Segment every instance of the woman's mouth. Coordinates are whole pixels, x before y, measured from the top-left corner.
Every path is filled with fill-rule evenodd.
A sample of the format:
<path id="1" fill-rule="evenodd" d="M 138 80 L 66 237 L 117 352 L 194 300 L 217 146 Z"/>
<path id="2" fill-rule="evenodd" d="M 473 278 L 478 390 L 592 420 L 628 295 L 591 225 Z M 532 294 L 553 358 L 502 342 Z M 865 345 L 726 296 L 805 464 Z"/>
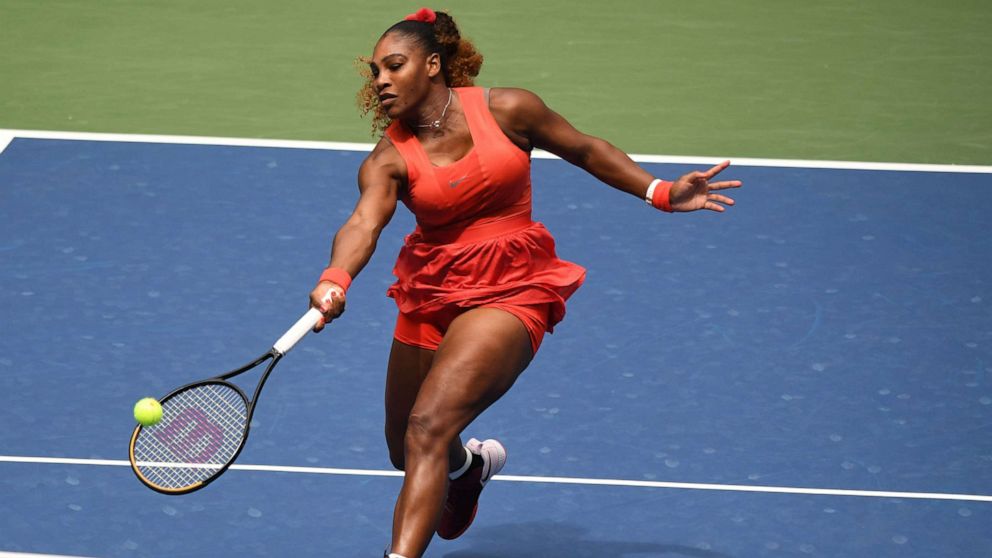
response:
<path id="1" fill-rule="evenodd" d="M 388 108 L 395 100 L 397 96 L 390 94 L 384 94 L 379 96 L 380 105 L 384 108 Z"/>

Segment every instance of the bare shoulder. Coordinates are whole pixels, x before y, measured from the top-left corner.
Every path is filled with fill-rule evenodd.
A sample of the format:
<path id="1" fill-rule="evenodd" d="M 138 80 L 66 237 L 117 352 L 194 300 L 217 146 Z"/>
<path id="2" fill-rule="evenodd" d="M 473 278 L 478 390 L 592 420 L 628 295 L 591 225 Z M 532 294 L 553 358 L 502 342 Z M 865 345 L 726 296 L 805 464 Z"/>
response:
<path id="1" fill-rule="evenodd" d="M 495 119 L 508 138 L 525 151 L 530 151 L 535 146 L 534 135 L 534 128 L 546 119 L 550 111 L 541 98 L 529 90 L 517 88 L 490 88 L 489 108 Z"/>
<path id="2" fill-rule="evenodd" d="M 377 167 L 386 166 L 396 163 L 402 163 L 403 161 L 399 152 L 390 140 L 384 136 L 375 145 L 372 150 L 363 162 L 363 166 Z"/>
<path id="3" fill-rule="evenodd" d="M 399 152 L 388 138 L 382 137 L 377 143 L 371 152 L 362 163 L 359 172 L 359 183 L 361 188 L 371 184 L 394 180 L 397 184 L 405 182 L 406 170 L 405 162 Z"/>
<path id="4" fill-rule="evenodd" d="M 548 109 L 546 105 L 538 95 L 528 90 L 519 88 L 491 88 L 490 93 L 490 110 L 494 113 L 512 120 L 516 117 L 533 115 Z"/>
<path id="5" fill-rule="evenodd" d="M 490 95 L 491 111 L 505 133 L 518 145 L 526 145 L 528 149 L 538 148 L 551 152 L 569 161 L 577 161 L 588 148 L 591 137 L 581 133 L 562 116 L 553 110 L 537 95 L 525 89 L 492 89 Z"/>

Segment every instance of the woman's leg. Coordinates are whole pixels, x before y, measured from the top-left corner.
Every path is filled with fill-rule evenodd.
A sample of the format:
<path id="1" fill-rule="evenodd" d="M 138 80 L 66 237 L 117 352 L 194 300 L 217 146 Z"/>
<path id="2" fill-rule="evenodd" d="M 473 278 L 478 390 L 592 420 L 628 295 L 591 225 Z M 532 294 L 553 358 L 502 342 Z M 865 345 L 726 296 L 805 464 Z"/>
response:
<path id="1" fill-rule="evenodd" d="M 394 513 L 392 551 L 409 558 L 419 558 L 432 538 L 444 502 L 451 463 L 461 464 L 454 454 L 461 450 L 459 436 L 463 429 L 510 388 L 532 358 L 531 342 L 526 329 L 519 319 L 505 311 L 491 308 L 480 308 L 466 312 L 453 321 L 429 364 L 423 354 L 419 371 L 425 374 L 419 384 L 406 424 L 403 464 L 406 474 Z M 386 391 L 402 399 L 400 385 Z"/>
<path id="2" fill-rule="evenodd" d="M 421 386 L 429 371 L 436 351 L 413 346 L 394 340 L 388 362 L 385 395 L 385 434 L 391 463 L 398 470 L 405 470 L 405 442 L 407 423 Z M 451 470 L 459 468 L 464 462 L 466 457 L 460 438 L 455 438 L 450 449 Z"/>

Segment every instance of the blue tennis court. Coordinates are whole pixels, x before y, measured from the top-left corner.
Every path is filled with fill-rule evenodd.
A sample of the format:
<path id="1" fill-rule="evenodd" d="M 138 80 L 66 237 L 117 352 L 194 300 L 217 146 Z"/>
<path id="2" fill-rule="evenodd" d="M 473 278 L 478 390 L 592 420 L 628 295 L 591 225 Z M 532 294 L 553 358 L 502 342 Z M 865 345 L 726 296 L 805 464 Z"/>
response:
<path id="1" fill-rule="evenodd" d="M 555 235 L 560 255 L 588 268 L 588 280 L 515 388 L 465 434 L 501 438 L 510 452 L 504 476 L 486 490 L 475 526 L 455 542 L 435 540 L 427 555 L 447 558 L 680 556 L 704 558 L 770 556 L 879 557 L 990 556 L 992 550 L 992 250 L 986 217 L 992 210 L 992 174 L 736 166 L 724 173 L 746 183 L 728 215 L 663 215 L 557 159 L 534 160 L 534 213 Z M 396 306 L 384 296 L 397 250 L 414 222 L 403 208 L 383 236 L 376 255 L 349 292 L 348 313 L 322 334 L 306 338 L 277 368 L 258 404 L 251 437 L 236 469 L 202 491 L 181 497 L 162 496 L 141 486 L 125 463 L 134 401 L 225 370 L 264 351 L 306 308 L 308 294 L 326 260 L 331 237 L 356 200 L 355 176 L 363 151 L 17 138 L 0 155 L 0 485 L 0 551 L 95 557 L 164 556 L 379 556 L 389 537 L 393 500 L 402 480 L 391 473 L 382 433 L 382 391 Z M 657 176 L 673 177 L 700 165 L 644 163 Z"/>

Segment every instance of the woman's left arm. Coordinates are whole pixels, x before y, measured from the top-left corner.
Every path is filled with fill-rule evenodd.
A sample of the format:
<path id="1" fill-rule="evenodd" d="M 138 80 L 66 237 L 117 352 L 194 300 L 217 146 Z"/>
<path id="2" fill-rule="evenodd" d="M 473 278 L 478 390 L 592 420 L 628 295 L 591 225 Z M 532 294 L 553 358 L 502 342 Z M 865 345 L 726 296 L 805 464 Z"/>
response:
<path id="1" fill-rule="evenodd" d="M 552 110 L 534 93 L 523 89 L 495 88 L 491 90 L 490 106 L 494 115 L 511 138 L 519 144 L 546 150 L 583 169 L 608 185 L 644 200 L 650 185 L 656 179 L 622 151 L 603 139 L 585 134 L 577 130 L 564 118 Z M 704 209 L 722 212 L 725 206 L 734 205 L 733 199 L 712 191 L 741 187 L 741 181 L 710 181 L 731 163 L 726 161 L 705 171 L 694 171 L 675 180 L 667 194 L 672 211 L 689 211 Z"/>

